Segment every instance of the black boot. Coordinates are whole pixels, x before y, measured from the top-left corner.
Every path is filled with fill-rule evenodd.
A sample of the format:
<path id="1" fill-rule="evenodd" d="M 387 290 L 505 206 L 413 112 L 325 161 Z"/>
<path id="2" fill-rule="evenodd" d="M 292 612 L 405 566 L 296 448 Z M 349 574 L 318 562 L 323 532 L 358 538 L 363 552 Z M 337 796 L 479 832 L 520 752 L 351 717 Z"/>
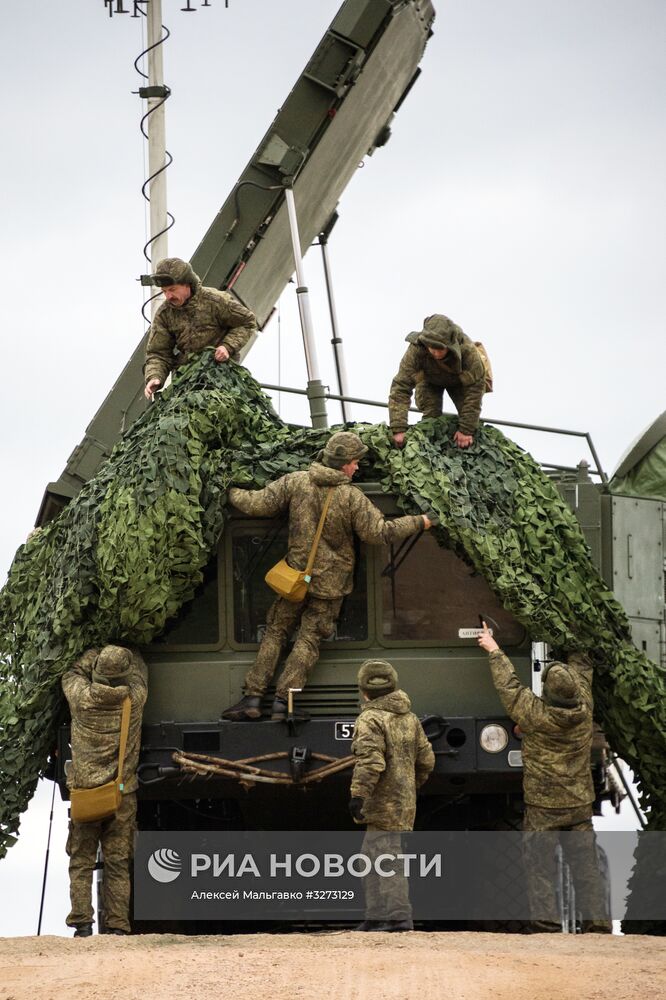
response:
<path id="1" fill-rule="evenodd" d="M 92 927 L 92 923 L 81 923 L 83 924 L 76 925 L 73 936 L 76 937 L 87 937 L 92 936 L 93 932 Z"/>
<path id="2" fill-rule="evenodd" d="M 351 929 L 355 932 L 365 932 L 376 931 L 385 922 L 378 920 L 365 920 Z"/>
<path id="3" fill-rule="evenodd" d="M 271 721 L 282 721 L 286 720 L 288 708 L 287 701 L 280 697 L 276 696 L 273 702 L 271 712 Z"/>
<path id="4" fill-rule="evenodd" d="M 261 718 L 261 710 L 260 706 L 261 700 L 261 696 L 249 696 L 245 695 L 239 702 L 222 712 L 221 718 L 233 721 L 238 721 L 255 720 Z"/>
<path id="5" fill-rule="evenodd" d="M 389 920 L 377 923 L 379 924 L 373 930 L 388 932 L 395 932 L 414 931 L 414 926 L 411 918 L 406 918 L 401 920 Z"/>

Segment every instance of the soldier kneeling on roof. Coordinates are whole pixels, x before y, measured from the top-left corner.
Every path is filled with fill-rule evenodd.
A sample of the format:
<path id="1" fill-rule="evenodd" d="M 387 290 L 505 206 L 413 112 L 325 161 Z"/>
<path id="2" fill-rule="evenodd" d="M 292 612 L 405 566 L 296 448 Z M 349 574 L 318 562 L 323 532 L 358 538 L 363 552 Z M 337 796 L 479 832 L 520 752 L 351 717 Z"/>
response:
<path id="1" fill-rule="evenodd" d="M 416 406 L 426 417 L 436 417 L 442 414 L 444 389 L 448 392 L 459 414 L 458 427 L 452 439 L 457 447 L 466 448 L 473 444 L 474 434 L 478 426 L 483 394 L 492 390 L 492 374 L 485 350 L 480 342 L 474 342 L 454 323 L 444 315 L 435 314 L 425 319 L 423 330 L 410 333 L 406 339 L 410 346 L 402 358 L 398 372 L 392 382 L 389 397 L 389 422 L 395 446 L 403 447 L 408 426 L 408 413 L 414 390 Z"/>

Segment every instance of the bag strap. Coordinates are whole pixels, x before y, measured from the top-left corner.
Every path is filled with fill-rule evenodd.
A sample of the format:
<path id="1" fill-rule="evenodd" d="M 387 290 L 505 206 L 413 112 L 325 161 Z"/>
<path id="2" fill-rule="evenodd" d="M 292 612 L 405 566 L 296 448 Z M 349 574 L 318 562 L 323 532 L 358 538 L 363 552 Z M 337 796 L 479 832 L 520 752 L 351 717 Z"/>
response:
<path id="1" fill-rule="evenodd" d="M 123 791 L 123 772 L 124 760 L 129 728 L 131 705 L 131 701 L 128 695 L 124 700 L 122 708 L 119 751 L 118 776 L 117 780 L 120 790 Z"/>
<path id="2" fill-rule="evenodd" d="M 309 582 L 324 524 L 330 503 L 333 491 L 335 487 L 329 487 L 327 495 L 312 546 L 310 552 L 304 573 L 306 582 Z"/>

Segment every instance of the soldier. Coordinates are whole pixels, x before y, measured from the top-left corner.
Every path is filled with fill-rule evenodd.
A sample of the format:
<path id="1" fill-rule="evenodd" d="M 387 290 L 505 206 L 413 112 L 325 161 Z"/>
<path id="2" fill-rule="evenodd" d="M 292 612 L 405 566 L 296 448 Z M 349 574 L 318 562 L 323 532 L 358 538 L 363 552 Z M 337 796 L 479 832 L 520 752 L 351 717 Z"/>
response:
<path id="1" fill-rule="evenodd" d="M 367 823 L 362 852 L 373 860 L 381 854 L 394 855 L 401 853 L 400 832 L 413 830 L 416 807 L 416 791 L 424 784 L 434 767 L 435 755 L 418 718 L 410 711 L 411 705 L 406 692 L 397 689 L 399 676 L 391 664 L 383 660 L 367 660 L 361 666 L 358 676 L 359 689 L 364 703 L 355 728 L 351 751 L 356 759 L 351 784 L 350 812 L 356 824 Z M 405 931 L 413 929 L 412 917 L 407 878 L 396 869 L 394 876 L 380 877 L 373 868 L 365 879 L 366 919 L 355 929 L 361 931 Z"/>
<path id="2" fill-rule="evenodd" d="M 162 385 L 173 368 L 183 363 L 190 354 L 211 346 L 215 348 L 214 360 L 221 363 L 235 357 L 256 330 L 256 321 L 253 313 L 239 302 L 231 293 L 203 286 L 189 263 L 177 258 L 167 258 L 159 262 L 153 276 L 153 282 L 162 289 L 166 301 L 158 308 L 150 328 L 146 350 L 144 393 L 147 399 Z"/>
<path id="3" fill-rule="evenodd" d="M 530 835 L 525 841 L 529 898 L 532 913 L 548 918 L 534 920 L 534 930 L 561 931 L 556 902 L 554 852 L 558 838 L 554 831 L 593 833 L 592 808 L 595 796 L 591 770 L 591 754 L 593 730 L 592 663 L 585 653 L 571 653 L 565 663 L 554 661 L 545 670 L 542 678 L 543 696 L 539 697 L 520 683 L 509 659 L 499 647 L 484 623 L 478 643 L 488 653 L 493 680 L 504 709 L 519 728 L 522 738 L 523 788 L 525 807 L 523 830 Z M 594 837 L 578 837 L 568 839 L 567 853 L 577 890 L 577 899 L 584 912 L 583 930 L 610 934 L 610 924 L 605 918 L 607 909 Z"/>
<path id="4" fill-rule="evenodd" d="M 478 425 L 483 395 L 487 388 L 485 365 L 481 354 L 473 342 L 460 328 L 444 315 L 436 314 L 425 319 L 423 330 L 410 333 L 406 339 L 410 345 L 403 357 L 397 374 L 392 381 L 389 398 L 389 422 L 395 445 L 402 448 L 408 426 L 408 412 L 414 390 L 416 406 L 427 417 L 436 417 L 442 414 L 444 388 L 448 392 L 458 412 L 459 422 L 453 440 L 457 447 L 468 448 L 473 442 L 473 435 Z"/>
<path id="5" fill-rule="evenodd" d="M 93 909 L 91 903 L 92 878 L 99 844 L 104 858 L 103 905 L 107 934 L 129 934 L 130 870 L 135 830 L 137 777 L 136 772 L 140 747 L 142 714 L 147 694 L 147 668 L 140 655 L 115 645 L 108 645 L 100 649 L 88 649 L 62 679 L 62 686 L 70 707 L 72 763 L 67 780 L 69 788 L 93 788 L 117 778 L 122 704 L 129 694 L 131 710 L 123 773 L 123 797 L 118 812 L 110 818 L 97 822 L 81 823 L 70 820 L 67 847 L 69 863 L 71 911 L 66 920 L 67 925 L 75 928 L 74 937 L 86 937 L 92 935 Z"/>
<path id="6" fill-rule="evenodd" d="M 387 544 L 399 541 L 432 525 L 427 515 L 406 516 L 387 522 L 378 510 L 351 481 L 361 458 L 368 450 L 357 435 L 349 432 L 339 432 L 332 435 L 322 452 L 308 470 L 287 474 L 258 492 L 232 488 L 229 492 L 230 501 L 242 512 L 257 517 L 272 517 L 285 510 L 289 510 L 289 537 L 287 559 L 291 567 L 304 570 L 329 487 L 333 492 L 312 571 L 308 594 L 302 603 L 292 603 L 279 596 L 268 611 L 266 630 L 254 664 L 245 678 L 244 698 L 221 714 L 223 718 L 236 721 L 259 718 L 261 698 L 270 682 L 289 637 L 299 624 L 298 637 L 277 681 L 271 718 L 277 721 L 286 717 L 289 688 L 302 689 L 318 658 L 320 641 L 332 633 L 345 595 L 352 591 L 355 560 L 354 535 L 369 544 Z"/>

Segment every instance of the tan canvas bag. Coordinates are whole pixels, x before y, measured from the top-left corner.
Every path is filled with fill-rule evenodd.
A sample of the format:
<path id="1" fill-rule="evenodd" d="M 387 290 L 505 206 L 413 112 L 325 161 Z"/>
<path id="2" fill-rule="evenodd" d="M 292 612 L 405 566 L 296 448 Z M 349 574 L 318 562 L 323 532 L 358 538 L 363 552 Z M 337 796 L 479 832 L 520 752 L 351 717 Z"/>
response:
<path id="1" fill-rule="evenodd" d="M 269 570 L 265 577 L 265 582 L 280 596 L 293 603 L 301 602 L 306 596 L 311 579 L 311 574 L 317 550 L 334 487 L 330 486 L 324 505 L 315 536 L 309 555 L 305 571 L 300 571 L 289 566 L 285 557 Z"/>
<path id="2" fill-rule="evenodd" d="M 131 704 L 129 696 L 124 699 L 122 709 L 118 768 L 118 778 L 97 787 L 88 789 L 70 789 L 70 814 L 73 821 L 80 823 L 97 822 L 115 815 L 122 801 L 123 789 L 123 766 L 129 727 Z"/>

